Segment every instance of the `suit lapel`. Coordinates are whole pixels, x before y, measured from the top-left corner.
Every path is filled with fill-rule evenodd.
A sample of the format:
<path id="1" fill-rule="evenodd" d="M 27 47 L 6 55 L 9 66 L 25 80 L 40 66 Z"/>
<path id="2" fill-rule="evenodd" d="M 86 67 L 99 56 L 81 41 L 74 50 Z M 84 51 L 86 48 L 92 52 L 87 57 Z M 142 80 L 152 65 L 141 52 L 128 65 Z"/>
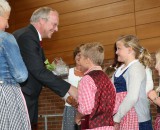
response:
<path id="1" fill-rule="evenodd" d="M 37 30 L 35 28 L 31 23 L 28 27 L 32 30 L 31 31 L 35 33 L 35 38 L 36 42 L 38 45 L 39 49 L 39 53 L 43 61 L 45 61 L 46 58 L 45 57 L 43 48 L 40 46 L 40 41 Z"/>

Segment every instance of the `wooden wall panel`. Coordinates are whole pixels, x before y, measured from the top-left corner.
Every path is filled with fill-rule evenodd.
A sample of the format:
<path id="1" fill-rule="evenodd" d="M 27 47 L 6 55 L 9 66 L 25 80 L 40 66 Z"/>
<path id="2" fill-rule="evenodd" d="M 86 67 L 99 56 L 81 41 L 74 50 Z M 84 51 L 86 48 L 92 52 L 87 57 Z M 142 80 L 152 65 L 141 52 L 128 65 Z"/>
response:
<path id="1" fill-rule="evenodd" d="M 140 40 L 141 45 L 142 45 L 149 50 L 150 53 L 154 53 L 156 50 L 160 49 L 160 37 L 154 37 L 156 38 L 151 38 L 143 40 Z"/>
<path id="2" fill-rule="evenodd" d="M 160 21 L 160 7 L 155 8 L 151 9 L 150 9 L 136 12 L 136 25 L 144 24 L 154 22 Z"/>
<path id="3" fill-rule="evenodd" d="M 109 4 L 120 1 L 125 1 L 123 0 L 66 0 L 66 1 L 59 3 L 52 4 L 50 5 L 51 7 L 56 9 L 61 14 L 66 13 L 73 12 L 86 9 L 98 6 L 100 6 L 104 5 Z"/>
<path id="4" fill-rule="evenodd" d="M 136 30 L 137 36 L 142 40 L 140 40 L 142 45 L 148 49 L 151 53 L 154 53 L 156 50 L 160 48 L 159 42 L 160 38 L 160 1 L 158 0 L 135 0 L 135 12 L 136 26 Z"/>
<path id="5" fill-rule="evenodd" d="M 9 27 L 10 28 L 6 29 L 6 31 L 11 33 L 15 28 L 15 14 L 14 5 L 14 1 L 12 0 L 8 0 L 9 3 L 11 7 L 11 11 L 9 19 L 8 23 L 9 21 Z"/>
<path id="6" fill-rule="evenodd" d="M 103 18 L 110 17 L 123 14 L 130 13 L 134 12 L 134 8 L 133 1 L 131 0 L 128 0 L 124 1 L 118 2 L 111 4 L 105 5 L 92 8 L 91 8 L 84 10 L 74 12 L 65 14 L 62 14 L 60 17 L 60 26 L 69 25 L 77 23 L 85 22 L 99 19 Z"/>
<path id="7" fill-rule="evenodd" d="M 30 20 L 30 18 L 32 14 L 36 8 L 32 8 L 32 9 L 21 11 L 16 12 L 15 17 L 16 20 L 17 18 L 16 25 L 19 24 L 25 24 L 27 21 L 27 24 Z"/>
<path id="8" fill-rule="evenodd" d="M 43 46 L 47 57 L 53 58 L 56 56 L 61 57 L 66 59 L 68 63 L 72 63 L 72 53 L 74 48 L 79 44 L 87 42 L 99 41 L 104 45 L 107 50 L 107 54 L 105 54 L 107 59 L 113 57 L 113 53 L 111 48 L 119 35 L 126 34 L 137 34 L 140 39 L 145 47 L 149 47 L 151 51 L 155 51 L 158 45 L 155 39 L 160 37 L 160 0 L 44 0 L 46 1 L 38 0 L 25 0 L 23 1 L 19 0 L 15 0 L 15 17 L 14 26 L 11 26 L 10 31 L 14 31 L 14 29 L 17 29 L 27 25 L 32 14 L 35 9 L 41 6 L 49 6 L 55 8 L 60 14 L 60 22 L 59 31 L 56 33 L 54 33 L 52 39 L 43 39 Z M 150 46 L 149 42 L 150 38 L 153 43 L 156 47 Z"/>
<path id="9" fill-rule="evenodd" d="M 29 19 L 27 22 L 23 23 L 15 24 L 15 29 L 18 29 L 26 26 L 30 24 Z"/>
<path id="10" fill-rule="evenodd" d="M 42 6 L 49 5 L 54 3 L 66 1 L 64 0 L 14 0 L 16 1 L 15 4 L 15 10 L 16 12 L 29 9 Z"/>
<path id="11" fill-rule="evenodd" d="M 104 46 L 105 52 L 105 59 L 113 59 L 114 57 L 114 44 L 110 45 Z"/>
<path id="12" fill-rule="evenodd" d="M 46 54 L 47 57 L 50 62 L 51 62 L 55 59 L 53 58 L 59 57 L 63 57 L 63 60 L 67 62 L 65 63 L 69 64 L 67 65 L 71 64 L 69 65 L 74 64 L 73 55 L 73 51 L 68 51 L 66 52 L 57 53 L 51 54 Z M 110 59 L 114 58 L 114 44 L 110 45 L 104 46 L 105 52 L 105 59 Z"/>
<path id="13" fill-rule="evenodd" d="M 137 26 L 137 34 L 140 39 L 146 39 L 156 37 L 160 37 L 160 22 L 156 22 L 154 23 L 148 24 Z"/>
<path id="14" fill-rule="evenodd" d="M 93 41 L 100 42 L 104 45 L 109 45 L 114 44 L 116 40 L 120 35 L 131 34 L 135 34 L 135 28 L 133 27 L 128 27 L 130 28 L 125 28 L 117 30 L 104 32 L 93 34 L 82 36 L 71 38 L 60 40 L 48 42 L 47 41 L 44 45 L 45 53 L 47 54 L 51 54 L 61 52 L 70 51 L 74 49 L 78 44 L 89 42 L 95 42 Z"/>
<path id="15" fill-rule="evenodd" d="M 133 2 L 132 0 L 128 0 L 124 1 L 121 1 L 116 3 L 104 5 L 86 9 L 85 10 L 81 10 L 73 12 L 61 14 L 60 17 L 60 26 L 69 25 L 77 23 L 85 22 L 93 20 L 97 20 L 97 19 L 109 17 L 133 12 L 134 9 Z M 16 19 L 18 19 L 20 20 L 15 24 L 24 23 L 30 19 L 31 15 L 35 9 L 30 9 L 28 10 L 16 12 Z M 57 10 L 59 9 L 54 8 Z M 61 7 L 62 9 L 64 8 L 62 7 Z"/>
<path id="16" fill-rule="evenodd" d="M 135 25 L 134 16 L 134 14 L 132 13 L 130 14 L 123 15 L 107 18 L 101 19 L 93 21 L 86 22 L 84 23 L 76 24 L 68 26 L 60 27 L 58 33 L 55 34 L 53 38 L 53 40 L 57 40 L 59 39 L 75 37 L 89 34 L 93 34 L 95 33 L 107 31 L 114 30 L 122 28 L 130 27 Z"/>
<path id="17" fill-rule="evenodd" d="M 9 28 L 6 29 L 7 32 L 12 33 L 13 33 L 13 32 L 15 29 L 15 25 L 13 24 L 14 25 L 10 24 L 9 23 Z"/>
<path id="18" fill-rule="evenodd" d="M 95 33 L 106 31 L 108 31 L 123 28 L 130 27 L 135 25 L 134 14 L 135 13 L 129 13 L 131 14 L 126 14 L 113 17 L 102 19 L 97 20 L 83 23 L 77 24 L 61 27 L 59 27 L 59 31 L 58 32 L 53 34 L 52 40 L 56 40 L 65 38 L 69 38 L 74 37 Z M 20 23 L 15 25 L 15 29 L 16 27 L 17 29 L 25 26 L 29 24 L 29 21 L 25 23 Z"/>
<path id="19" fill-rule="evenodd" d="M 20 11 L 28 9 L 35 8 L 43 6 L 49 6 L 57 10 L 60 14 L 68 12 L 71 12 L 84 9 L 93 7 L 102 5 L 112 3 L 119 1 L 124 1 L 122 0 L 44 0 L 46 1 L 42 0 L 30 0 L 24 1 L 20 0 L 16 0 L 17 2 L 15 4 L 16 10 L 17 12 Z"/>
<path id="20" fill-rule="evenodd" d="M 143 10 L 153 8 L 160 6 L 160 0 L 135 0 L 135 11 Z"/>
<path id="21" fill-rule="evenodd" d="M 74 62 L 72 56 L 73 58 L 73 49 L 78 45 L 84 42 L 84 43 L 91 42 L 95 41 L 100 42 L 104 45 L 105 49 L 105 59 L 112 59 L 114 56 L 114 44 L 116 40 L 120 35 L 131 34 L 135 34 L 135 29 L 134 27 L 130 27 L 130 28 L 121 29 L 107 32 L 105 32 L 101 34 L 94 35 L 82 37 L 78 37 L 78 39 L 73 39 L 76 41 L 74 43 L 73 40 L 72 42 L 73 38 L 70 39 L 69 38 L 70 42 L 63 43 L 65 42 L 60 40 L 59 40 L 52 43 L 47 43 L 44 45 L 46 57 L 51 61 L 56 57 L 61 57 L 69 64 L 73 64 Z M 50 45 L 48 44 L 52 44 L 52 46 Z M 62 42 L 60 43 L 59 41 L 60 41 Z M 55 48 L 57 49 L 54 49 Z"/>

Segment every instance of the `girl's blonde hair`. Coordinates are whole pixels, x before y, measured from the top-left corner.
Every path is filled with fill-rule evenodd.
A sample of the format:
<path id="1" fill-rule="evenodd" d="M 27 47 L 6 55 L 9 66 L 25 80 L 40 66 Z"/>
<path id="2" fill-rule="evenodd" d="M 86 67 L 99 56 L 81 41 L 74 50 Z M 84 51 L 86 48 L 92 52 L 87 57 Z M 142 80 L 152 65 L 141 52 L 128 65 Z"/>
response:
<path id="1" fill-rule="evenodd" d="M 138 59 L 139 59 L 140 62 L 146 67 L 151 67 L 152 65 L 152 59 L 150 54 L 147 49 L 146 49 L 139 44 L 139 40 L 136 36 L 132 35 L 126 35 L 119 37 L 117 41 L 119 41 L 123 42 L 125 47 L 130 47 L 134 50 L 135 54 L 135 58 Z"/>
<path id="2" fill-rule="evenodd" d="M 160 63 L 160 50 L 157 51 L 155 57 L 156 55 L 156 63 Z"/>
<path id="3" fill-rule="evenodd" d="M 90 59 L 95 65 L 102 65 L 104 58 L 104 49 L 102 45 L 103 44 L 101 44 L 97 42 L 93 42 L 91 43 L 87 43 L 80 47 L 80 51 L 83 56 Z"/>

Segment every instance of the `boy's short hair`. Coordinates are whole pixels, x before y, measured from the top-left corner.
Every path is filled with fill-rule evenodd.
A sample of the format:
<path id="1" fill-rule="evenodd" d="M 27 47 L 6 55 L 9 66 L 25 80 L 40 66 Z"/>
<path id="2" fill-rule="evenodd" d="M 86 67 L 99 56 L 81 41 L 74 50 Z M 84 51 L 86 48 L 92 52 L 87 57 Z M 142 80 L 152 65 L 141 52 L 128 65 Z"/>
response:
<path id="1" fill-rule="evenodd" d="M 88 58 L 96 65 L 102 65 L 104 58 L 104 49 L 102 45 L 103 44 L 101 44 L 98 42 L 94 42 L 90 43 L 87 43 L 85 44 L 81 47 L 80 48 L 81 53 L 84 57 Z"/>

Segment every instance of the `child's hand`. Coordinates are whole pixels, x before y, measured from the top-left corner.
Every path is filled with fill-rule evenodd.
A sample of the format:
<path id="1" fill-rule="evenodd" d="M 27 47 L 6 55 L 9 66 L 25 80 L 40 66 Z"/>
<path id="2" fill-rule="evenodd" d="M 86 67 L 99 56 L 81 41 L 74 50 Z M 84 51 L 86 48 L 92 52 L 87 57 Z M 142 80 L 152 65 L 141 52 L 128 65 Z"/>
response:
<path id="1" fill-rule="evenodd" d="M 77 125 L 81 125 L 81 118 L 80 118 L 76 116 L 75 121 Z"/>
<path id="2" fill-rule="evenodd" d="M 157 91 L 152 90 L 148 92 L 148 98 L 152 100 L 150 101 L 154 101 L 154 99 L 158 96 L 156 92 Z"/>
<path id="3" fill-rule="evenodd" d="M 152 90 L 148 92 L 148 98 L 155 104 L 159 106 L 160 106 L 160 98 L 157 94 L 155 90 Z"/>
<path id="4" fill-rule="evenodd" d="M 66 100 L 67 103 L 76 108 L 78 107 L 78 103 L 77 102 L 72 96 L 68 96 L 68 98 Z"/>
<path id="5" fill-rule="evenodd" d="M 114 126 L 115 130 L 119 130 L 120 128 L 120 123 L 114 122 Z"/>

